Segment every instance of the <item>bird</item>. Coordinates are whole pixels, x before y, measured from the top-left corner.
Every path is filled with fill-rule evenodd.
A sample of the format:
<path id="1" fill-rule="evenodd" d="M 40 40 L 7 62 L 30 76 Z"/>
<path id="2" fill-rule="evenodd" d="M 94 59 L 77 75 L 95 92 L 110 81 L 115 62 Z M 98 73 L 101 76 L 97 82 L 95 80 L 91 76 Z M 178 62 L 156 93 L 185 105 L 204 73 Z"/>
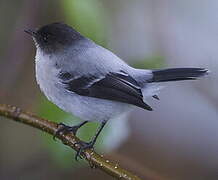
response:
<path id="1" fill-rule="evenodd" d="M 75 158 L 81 157 L 81 153 L 86 149 L 93 148 L 99 135 L 106 124 L 109 120 L 126 112 L 136 106 L 145 110 L 152 111 L 152 107 L 147 104 L 147 98 L 152 97 L 159 100 L 158 95 L 162 82 L 188 80 L 194 80 L 199 78 L 208 74 L 208 69 L 202 68 L 182 68 L 152 69 L 138 69 L 129 65 L 116 55 L 110 51 L 94 42 L 77 31 L 72 27 L 64 23 L 57 22 L 48 24 L 34 30 L 30 29 L 25 30 L 32 38 L 36 47 L 35 68 L 36 80 L 41 90 L 47 98 L 61 109 L 80 118 L 82 122 L 76 125 L 70 126 L 60 123 L 57 131 L 54 137 L 63 133 L 73 133 L 75 136 L 79 128 L 90 122 L 96 121 L 100 123 L 99 127 L 95 134 L 89 142 L 80 141 L 80 148 L 77 152 Z"/>

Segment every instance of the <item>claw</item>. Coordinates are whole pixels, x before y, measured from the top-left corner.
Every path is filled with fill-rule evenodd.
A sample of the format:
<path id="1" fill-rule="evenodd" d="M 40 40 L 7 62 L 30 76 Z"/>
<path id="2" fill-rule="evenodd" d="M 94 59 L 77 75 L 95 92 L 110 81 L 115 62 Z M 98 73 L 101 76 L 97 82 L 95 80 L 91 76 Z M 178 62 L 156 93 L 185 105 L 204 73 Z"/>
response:
<path id="1" fill-rule="evenodd" d="M 78 161 L 78 157 L 82 158 L 81 154 L 82 154 L 84 150 L 89 149 L 93 149 L 93 147 L 100 133 L 106 124 L 107 121 L 103 121 L 97 131 L 95 135 L 90 142 L 86 143 L 88 142 L 83 142 L 81 141 L 79 142 L 80 146 L 80 148 L 77 152 L 75 158 L 76 161 Z"/>
<path id="2" fill-rule="evenodd" d="M 85 151 L 84 150 L 88 149 L 92 149 L 94 145 L 94 143 L 92 141 L 87 143 L 86 142 L 82 142 L 82 141 L 78 143 L 78 145 L 79 143 L 81 147 L 80 147 L 75 156 L 75 160 L 78 161 L 78 156 L 81 160 L 82 158 L 81 154 Z"/>
<path id="3" fill-rule="evenodd" d="M 61 134 L 62 130 L 63 132 L 63 128 L 65 125 L 63 123 L 59 123 L 58 125 L 58 129 L 55 133 L 53 137 L 53 140 L 56 141 L 56 137 Z M 62 127 L 60 127 L 61 125 Z"/>
<path id="4" fill-rule="evenodd" d="M 99 127 L 96 133 L 90 142 L 85 142 L 81 141 L 77 143 L 78 145 L 79 143 L 80 147 L 77 152 L 75 156 L 75 160 L 78 161 L 78 157 L 82 159 L 82 153 L 84 153 L 84 150 L 88 149 L 92 149 L 99 135 L 103 128 L 106 124 L 107 121 L 103 121 Z M 55 133 L 53 137 L 54 141 L 56 137 L 62 134 L 70 133 L 71 131 L 75 136 L 76 134 L 78 129 L 86 124 L 89 121 L 85 121 L 75 126 L 68 126 L 62 123 L 61 122 L 58 126 L 58 130 Z"/>
<path id="5" fill-rule="evenodd" d="M 54 140 L 56 140 L 56 137 L 62 134 L 64 134 L 71 133 L 72 132 L 75 136 L 76 134 L 76 133 L 79 127 L 78 126 L 74 126 L 70 127 L 72 126 L 68 126 L 62 123 L 59 123 L 58 125 L 58 129 L 55 133 L 53 137 Z"/>

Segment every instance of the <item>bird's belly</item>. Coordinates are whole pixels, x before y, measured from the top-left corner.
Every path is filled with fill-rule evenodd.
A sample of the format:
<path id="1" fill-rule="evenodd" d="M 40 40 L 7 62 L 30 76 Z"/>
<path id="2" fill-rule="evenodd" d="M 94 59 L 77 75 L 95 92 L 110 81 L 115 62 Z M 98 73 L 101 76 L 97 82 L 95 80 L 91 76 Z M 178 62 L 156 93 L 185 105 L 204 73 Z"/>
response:
<path id="1" fill-rule="evenodd" d="M 78 117 L 82 120 L 91 121 L 99 121 L 108 120 L 124 112 L 129 110 L 130 105 L 124 103 L 113 101 L 78 95 L 65 89 L 63 84 L 57 78 L 58 70 L 54 68 L 49 68 L 51 67 L 49 59 L 42 61 L 36 61 L 36 78 L 41 90 L 50 101 L 57 105 L 61 109 Z"/>
<path id="2" fill-rule="evenodd" d="M 77 95 L 77 94 L 69 92 L 65 92 L 65 96 L 64 100 L 60 101 L 53 101 L 55 104 L 65 111 L 70 113 L 78 117 L 83 120 L 90 121 L 97 121 L 102 122 L 100 121 L 106 120 L 106 121 L 123 113 L 129 110 L 130 105 L 118 102 L 89 97 Z"/>
<path id="3" fill-rule="evenodd" d="M 47 81 L 47 85 L 44 80 L 43 83 L 39 83 L 40 87 L 40 88 L 48 99 L 55 104 L 60 108 L 65 111 L 74 115 L 78 117 L 82 120 L 89 121 L 98 121 L 100 122 L 104 120 L 109 120 L 109 119 L 117 116 L 124 112 L 128 111 L 129 110 L 131 105 L 119 102 L 101 99 L 90 97 L 85 96 L 81 96 L 75 93 L 69 91 L 62 86 L 64 85 L 58 84 L 54 84 L 50 83 L 53 81 Z M 39 78 L 38 81 L 40 81 Z"/>

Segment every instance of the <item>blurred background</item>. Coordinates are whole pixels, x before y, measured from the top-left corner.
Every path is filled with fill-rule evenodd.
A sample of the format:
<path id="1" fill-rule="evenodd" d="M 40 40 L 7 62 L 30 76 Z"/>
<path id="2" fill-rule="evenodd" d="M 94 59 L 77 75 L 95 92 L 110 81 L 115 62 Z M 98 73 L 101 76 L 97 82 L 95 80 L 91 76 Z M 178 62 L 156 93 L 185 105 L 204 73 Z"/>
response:
<path id="1" fill-rule="evenodd" d="M 63 112 L 45 99 L 35 81 L 34 66 L 35 47 L 30 37 L 22 31 L 26 28 L 36 28 L 54 22 L 64 22 L 74 27 L 84 35 L 112 51 L 131 65 L 141 68 L 188 67 L 202 67 L 210 69 L 211 75 L 198 81 L 179 82 L 164 84 L 165 88 L 159 93 L 160 101 L 148 99 L 149 104 L 153 107 L 154 111 L 150 112 L 137 108 L 132 113 L 110 122 L 98 141 L 97 151 L 137 174 L 144 179 L 193 180 L 218 180 L 218 96 L 217 85 L 218 75 L 218 1 L 214 0 L 205 1 L 201 0 L 109 0 L 19 0 L 15 1 L 9 0 L 0 0 L 0 86 L 0 103 L 12 104 L 52 120 L 72 125 L 77 123 L 78 119 Z M 0 117 L 0 179 L 4 180 L 19 179 L 46 179 L 50 178 L 54 180 L 63 179 L 113 179 L 99 170 L 93 170 L 82 160 L 78 162 L 74 162 L 74 152 L 57 141 L 53 141 L 51 137 L 35 129 Z M 91 123 L 79 131 L 79 136 L 86 141 L 92 136 L 97 126 L 97 123 Z"/>

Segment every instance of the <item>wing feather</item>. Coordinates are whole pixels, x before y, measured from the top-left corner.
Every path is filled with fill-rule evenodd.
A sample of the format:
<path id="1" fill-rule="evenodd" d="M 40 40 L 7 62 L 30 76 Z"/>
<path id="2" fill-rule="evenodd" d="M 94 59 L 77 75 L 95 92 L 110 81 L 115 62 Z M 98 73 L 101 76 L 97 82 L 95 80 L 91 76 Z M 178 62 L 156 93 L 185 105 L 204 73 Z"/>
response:
<path id="1" fill-rule="evenodd" d="M 86 96 L 103 99 L 112 100 L 135 105 L 144 109 L 146 109 L 150 111 L 153 109 L 143 101 L 143 97 L 140 86 L 139 85 L 136 80 L 126 73 L 122 72 L 120 73 L 108 73 L 108 74 L 104 76 L 98 77 L 94 75 L 88 75 L 69 79 L 69 74 L 71 73 L 66 73 L 68 81 L 64 81 L 67 79 L 62 78 L 62 82 L 66 85 L 66 89 L 79 95 Z M 63 77 L 63 72 L 62 75 Z"/>

